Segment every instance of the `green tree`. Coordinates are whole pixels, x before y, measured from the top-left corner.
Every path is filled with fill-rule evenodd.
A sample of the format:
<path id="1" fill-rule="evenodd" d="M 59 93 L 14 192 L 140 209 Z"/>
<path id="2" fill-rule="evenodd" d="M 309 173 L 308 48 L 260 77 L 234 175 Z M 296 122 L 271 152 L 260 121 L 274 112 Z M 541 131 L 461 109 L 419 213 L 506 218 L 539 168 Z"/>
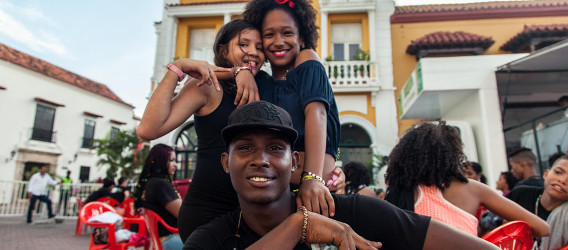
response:
<path id="1" fill-rule="evenodd" d="M 97 163 L 98 166 L 110 166 L 107 170 L 107 177 L 115 179 L 119 173 L 121 177 L 125 177 L 132 179 L 136 173 L 136 171 L 142 168 L 149 151 L 148 147 L 143 147 L 139 150 L 138 145 L 140 141 L 134 129 L 129 131 L 119 131 L 115 134 L 109 131 L 108 135 L 102 139 L 95 139 L 92 144 L 92 148 L 97 150 L 97 154 L 100 158 Z"/>

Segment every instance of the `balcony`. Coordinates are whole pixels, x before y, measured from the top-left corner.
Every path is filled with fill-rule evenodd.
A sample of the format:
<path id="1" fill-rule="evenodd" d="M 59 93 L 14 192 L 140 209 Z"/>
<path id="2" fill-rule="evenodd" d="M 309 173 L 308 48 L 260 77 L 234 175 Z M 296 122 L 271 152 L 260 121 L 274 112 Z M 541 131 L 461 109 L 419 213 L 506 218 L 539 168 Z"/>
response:
<path id="1" fill-rule="evenodd" d="M 35 128 L 32 128 L 32 132 L 31 139 L 34 140 L 40 141 L 47 142 L 55 143 L 55 134 L 57 133 L 51 130 L 47 130 L 38 128 L 33 127 Z"/>
<path id="2" fill-rule="evenodd" d="M 376 63 L 365 61 L 327 61 L 323 63 L 324 67 L 329 78 L 330 84 L 332 85 L 334 92 L 356 92 L 373 91 L 379 89 L 377 73 L 377 67 Z"/>

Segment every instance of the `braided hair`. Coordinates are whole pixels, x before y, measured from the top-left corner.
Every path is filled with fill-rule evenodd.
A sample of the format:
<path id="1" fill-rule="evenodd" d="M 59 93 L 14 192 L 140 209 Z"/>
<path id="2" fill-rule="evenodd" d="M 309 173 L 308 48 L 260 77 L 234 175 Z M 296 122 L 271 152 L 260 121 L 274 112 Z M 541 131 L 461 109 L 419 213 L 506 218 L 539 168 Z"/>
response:
<path id="1" fill-rule="evenodd" d="M 303 41 L 306 49 L 316 49 L 318 37 L 319 37 L 318 28 L 316 24 L 316 12 L 312 5 L 306 0 L 296 0 L 280 1 L 281 3 L 274 0 L 253 0 L 247 4 L 243 13 L 243 19 L 255 26 L 258 30 L 262 31 L 262 24 L 267 13 L 275 9 L 280 9 L 291 15 L 294 19 L 299 30 L 299 36 Z M 293 4 L 293 8 L 289 6 Z"/>
<path id="2" fill-rule="evenodd" d="M 138 182 L 135 188 L 133 196 L 135 200 L 134 204 L 136 212 L 140 212 L 139 211 L 145 199 L 145 186 L 149 179 L 153 177 L 162 178 L 166 179 L 167 182 L 171 183 L 172 180 L 169 174 L 168 169 L 168 164 L 170 157 L 171 153 L 175 151 L 173 148 L 164 144 L 158 144 L 153 146 L 149 153 L 147 157 L 143 168 L 138 179 Z"/>
<path id="3" fill-rule="evenodd" d="M 436 185 L 441 191 L 450 186 L 451 182 L 456 180 L 465 183 L 469 182 L 463 173 L 466 163 L 467 165 L 466 157 L 462 149 L 462 142 L 458 130 L 452 126 L 446 125 L 445 121 L 440 121 L 436 124 L 432 123 L 421 123 L 410 129 L 404 134 L 389 156 L 388 166 L 386 174 L 386 181 L 390 187 L 393 187 L 407 190 L 416 188 L 420 184 L 429 186 Z"/>

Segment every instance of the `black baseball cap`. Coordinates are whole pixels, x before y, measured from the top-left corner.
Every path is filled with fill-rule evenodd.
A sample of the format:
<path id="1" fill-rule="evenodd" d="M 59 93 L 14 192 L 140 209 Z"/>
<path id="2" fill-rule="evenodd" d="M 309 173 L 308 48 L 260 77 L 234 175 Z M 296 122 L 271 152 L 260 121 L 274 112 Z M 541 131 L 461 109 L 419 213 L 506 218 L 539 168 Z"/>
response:
<path id="1" fill-rule="evenodd" d="M 269 102 L 263 101 L 257 101 L 242 106 L 233 111 L 229 116 L 228 120 L 228 124 L 222 131 L 222 136 L 226 146 L 228 148 L 234 137 L 243 132 L 253 130 L 259 130 L 259 129 L 276 131 L 284 136 L 293 145 L 296 140 L 298 135 L 296 130 L 293 127 L 292 120 L 288 112 L 281 108 Z"/>

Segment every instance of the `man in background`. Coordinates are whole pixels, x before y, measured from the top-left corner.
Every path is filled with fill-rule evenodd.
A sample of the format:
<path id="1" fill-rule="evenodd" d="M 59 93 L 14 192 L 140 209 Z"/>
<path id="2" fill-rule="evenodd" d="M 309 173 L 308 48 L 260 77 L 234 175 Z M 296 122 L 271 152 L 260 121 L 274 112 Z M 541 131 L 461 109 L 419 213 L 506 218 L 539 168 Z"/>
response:
<path id="1" fill-rule="evenodd" d="M 59 202 L 57 208 L 57 213 L 59 214 L 60 209 L 63 203 L 63 209 L 64 209 L 63 213 L 66 217 L 68 215 L 67 204 L 68 204 L 68 200 L 71 194 L 71 186 L 73 181 L 70 177 L 71 172 L 72 171 L 68 170 L 66 176 L 66 177 L 61 178 L 62 185 L 60 189 L 60 193 Z"/>
<path id="2" fill-rule="evenodd" d="M 515 177 L 520 180 L 515 186 L 515 188 L 523 185 L 530 186 L 543 187 L 544 183 L 543 179 L 538 175 L 536 167 L 537 163 L 536 157 L 529 148 L 520 148 L 509 155 L 509 163 L 511 167 L 511 171 Z"/>
<path id="3" fill-rule="evenodd" d="M 51 219 L 55 216 L 52 211 L 52 203 L 47 194 L 47 186 L 50 185 L 54 186 L 59 183 L 52 179 L 50 175 L 46 173 L 47 169 L 46 165 L 42 165 L 39 169 L 39 173 L 36 173 L 30 178 L 28 186 L 28 198 L 30 198 L 27 216 L 27 222 L 28 224 L 32 223 L 32 213 L 34 209 L 36 201 L 45 202 L 48 209 L 48 218 Z"/>

